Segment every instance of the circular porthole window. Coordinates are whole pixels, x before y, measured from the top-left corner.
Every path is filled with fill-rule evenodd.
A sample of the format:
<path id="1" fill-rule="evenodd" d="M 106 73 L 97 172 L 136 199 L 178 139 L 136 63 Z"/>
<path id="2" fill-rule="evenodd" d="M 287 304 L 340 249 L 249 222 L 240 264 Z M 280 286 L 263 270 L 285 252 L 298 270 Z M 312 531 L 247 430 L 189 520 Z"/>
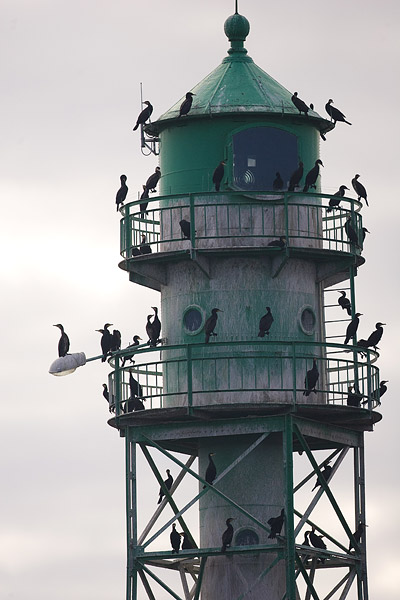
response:
<path id="1" fill-rule="evenodd" d="M 183 315 L 183 325 L 186 333 L 190 335 L 196 335 L 202 330 L 204 322 L 204 312 L 198 305 L 192 305 L 187 307 Z"/>
<path id="2" fill-rule="evenodd" d="M 251 529 L 241 529 L 236 535 L 235 538 L 235 546 L 250 546 L 259 544 L 259 537 L 255 531 Z"/>
<path id="3" fill-rule="evenodd" d="M 311 306 L 303 306 L 299 312 L 298 318 L 300 327 L 303 332 L 307 335 L 312 335 L 315 333 L 316 321 L 317 323 L 315 312 Z"/>

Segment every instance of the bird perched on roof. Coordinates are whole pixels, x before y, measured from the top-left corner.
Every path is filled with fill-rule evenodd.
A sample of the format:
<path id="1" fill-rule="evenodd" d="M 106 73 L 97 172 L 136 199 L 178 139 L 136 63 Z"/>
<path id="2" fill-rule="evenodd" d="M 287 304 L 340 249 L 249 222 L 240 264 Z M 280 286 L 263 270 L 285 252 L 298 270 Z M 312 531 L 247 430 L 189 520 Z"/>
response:
<path id="1" fill-rule="evenodd" d="M 319 175 L 319 170 L 320 166 L 324 166 L 321 160 L 317 159 L 313 168 L 307 173 L 305 181 L 305 185 L 303 189 L 303 192 L 307 192 L 309 188 L 316 188 L 316 182 Z"/>
<path id="2" fill-rule="evenodd" d="M 294 92 L 294 93 L 291 98 L 292 102 L 298 110 L 300 115 L 302 112 L 307 116 L 308 116 L 308 112 L 310 109 L 303 100 L 301 100 L 298 96 L 298 92 Z"/>
<path id="3" fill-rule="evenodd" d="M 352 180 L 352 186 L 358 197 L 358 202 L 362 199 L 364 199 L 366 203 L 367 206 L 369 206 L 367 198 L 367 193 L 366 189 L 363 184 L 361 184 L 358 180 L 360 176 L 359 174 L 356 174 Z"/>
<path id="4" fill-rule="evenodd" d="M 146 235 L 144 234 L 142 234 L 141 243 L 139 249 L 140 249 L 140 253 L 143 255 L 152 253 L 152 251 L 151 247 L 147 242 Z"/>
<path id="5" fill-rule="evenodd" d="M 172 524 L 172 531 L 170 535 L 170 539 L 171 545 L 173 550 L 172 553 L 179 553 L 180 546 L 181 542 L 181 538 L 180 534 L 176 531 L 176 523 Z"/>
<path id="6" fill-rule="evenodd" d="M 341 185 L 339 189 L 334 195 L 334 197 L 329 200 L 329 207 L 326 212 L 331 212 L 333 209 L 338 207 L 341 201 L 341 199 L 345 194 L 345 190 L 350 190 L 345 185 Z"/>
<path id="7" fill-rule="evenodd" d="M 295 189 L 299 184 L 303 176 L 303 171 L 304 169 L 303 162 L 299 161 L 299 165 L 298 167 L 292 174 L 289 181 L 288 191 L 295 191 Z"/>
<path id="8" fill-rule="evenodd" d="M 305 389 L 302 395 L 309 396 L 312 390 L 315 394 L 316 392 L 315 387 L 319 377 L 319 373 L 317 365 L 317 361 L 315 357 L 313 360 L 313 365 L 312 369 L 308 370 L 306 374 L 304 383 Z"/>
<path id="9" fill-rule="evenodd" d="M 118 212 L 120 205 L 122 206 L 126 198 L 128 192 L 128 188 L 126 184 L 127 176 L 123 174 L 120 177 L 121 186 L 117 192 L 116 197 L 116 209 Z"/>
<path id="10" fill-rule="evenodd" d="M 190 226 L 190 222 L 184 219 L 182 219 L 179 223 L 184 240 L 185 239 L 190 239 L 190 235 L 191 231 Z"/>
<path id="11" fill-rule="evenodd" d="M 383 333 L 383 325 L 387 325 L 384 323 L 379 322 L 375 324 L 375 328 L 376 328 L 367 339 L 368 347 L 374 347 L 375 351 L 377 350 L 377 345 L 380 341 L 382 337 Z"/>
<path id="12" fill-rule="evenodd" d="M 205 335 L 205 343 L 208 343 L 211 336 L 217 336 L 217 335 L 214 331 L 214 330 L 216 326 L 218 317 L 217 313 L 220 312 L 224 312 L 218 308 L 213 308 L 211 312 L 211 316 L 207 319 L 204 327 Z"/>
<path id="13" fill-rule="evenodd" d="M 102 357 L 102 362 L 105 362 L 108 354 L 111 350 L 112 344 L 113 343 L 112 336 L 111 332 L 107 329 L 113 324 L 106 323 L 103 329 L 95 330 L 98 332 L 102 333 L 101 342 L 101 347 L 103 356 Z"/>
<path id="14" fill-rule="evenodd" d="M 344 344 L 348 344 L 349 341 L 355 337 L 359 324 L 359 317 L 362 316 L 362 313 L 356 313 L 354 317 L 347 327 L 346 332 L 346 337 L 344 343 Z"/>
<path id="15" fill-rule="evenodd" d="M 110 350 L 113 351 L 118 351 L 121 347 L 121 334 L 119 330 L 113 330 L 112 337 L 112 342 Z"/>
<path id="16" fill-rule="evenodd" d="M 145 186 L 147 185 L 143 185 L 143 191 L 139 199 L 144 201 L 140 203 L 140 215 L 143 219 L 146 214 L 147 216 L 147 210 L 149 195 L 149 189 Z"/>
<path id="17" fill-rule="evenodd" d="M 151 192 L 155 192 L 156 191 L 156 187 L 161 176 L 161 172 L 160 167 L 157 166 L 154 173 L 147 179 L 145 186 L 146 189 Z"/>
<path id="18" fill-rule="evenodd" d="M 332 466 L 330 466 L 327 462 L 326 464 L 321 471 L 321 474 L 325 481 L 327 482 L 331 474 L 332 470 Z M 317 487 L 321 486 L 321 483 L 318 477 L 317 478 L 316 482 L 312 490 L 313 492 Z"/>
<path id="19" fill-rule="evenodd" d="M 180 107 L 180 112 L 178 118 L 188 114 L 191 108 L 194 94 L 190 92 L 187 92 L 186 95 L 185 99 L 182 103 Z"/>
<path id="20" fill-rule="evenodd" d="M 337 121 L 342 122 L 344 122 L 350 125 L 353 125 L 345 119 L 345 115 L 339 110 L 335 107 L 332 106 L 333 100 L 331 99 L 330 98 L 325 106 L 326 111 L 331 118 L 334 122 L 334 126 L 335 125 Z"/>
<path id="21" fill-rule="evenodd" d="M 356 530 L 353 534 L 353 536 L 358 545 L 365 531 L 365 527 L 367 527 L 367 525 L 361 522 L 360 522 Z M 349 553 L 352 548 L 355 548 L 352 542 L 350 540 L 349 551 L 348 549 Z"/>
<path id="22" fill-rule="evenodd" d="M 60 329 L 61 333 L 61 336 L 58 343 L 58 357 L 62 357 L 66 356 L 69 350 L 70 344 L 70 342 L 67 334 L 65 333 L 64 328 L 62 324 L 56 324 L 52 326 L 54 326 Z"/>
<path id="23" fill-rule="evenodd" d="M 278 535 L 280 535 L 284 522 L 284 509 L 282 509 L 279 516 L 277 517 L 271 518 L 266 522 L 270 525 L 271 529 L 270 533 L 267 538 L 276 539 Z"/>
<path id="24" fill-rule="evenodd" d="M 214 456 L 214 453 L 208 453 L 209 463 L 206 470 L 205 477 L 206 482 L 212 485 L 216 477 L 217 473 L 216 467 L 213 461 L 212 456 Z M 206 488 L 205 484 L 202 489 Z"/>
<path id="25" fill-rule="evenodd" d="M 166 480 L 163 482 L 168 491 L 170 490 L 173 482 L 174 481 L 169 469 L 166 470 L 167 476 Z M 165 494 L 163 489 L 160 485 L 158 504 L 160 504 Z"/>
<path id="26" fill-rule="evenodd" d="M 358 241 L 359 242 L 357 234 L 352 224 L 352 219 L 350 215 L 349 215 L 345 223 L 344 228 L 348 238 L 350 242 L 355 244 L 358 248 L 359 245 Z"/>
<path id="27" fill-rule="evenodd" d="M 223 161 L 221 161 L 214 171 L 213 175 L 212 180 L 215 186 L 215 190 L 218 191 L 220 190 L 220 185 L 224 176 L 224 167 L 226 163 Z"/>
<path id="28" fill-rule="evenodd" d="M 356 407 L 360 407 L 360 404 L 362 399 L 362 395 L 358 389 L 354 386 L 349 386 L 348 388 L 347 403 L 348 406 Z"/>
<path id="29" fill-rule="evenodd" d="M 283 189 L 284 185 L 284 183 L 281 176 L 279 172 L 276 172 L 276 176 L 273 182 L 272 186 L 274 191 L 279 191 Z"/>
<path id="30" fill-rule="evenodd" d="M 378 389 L 374 390 L 371 395 L 373 399 L 377 401 L 378 405 L 382 405 L 381 404 L 380 400 L 384 394 L 386 393 L 387 389 L 386 383 L 388 383 L 388 380 L 382 380 Z"/>
<path id="31" fill-rule="evenodd" d="M 234 519 L 235 518 L 228 518 L 226 521 L 227 528 L 224 532 L 222 536 L 222 545 L 221 552 L 225 552 L 228 546 L 230 546 L 233 538 L 233 531 L 234 533 L 233 527 L 231 523 Z"/>
<path id="32" fill-rule="evenodd" d="M 271 308 L 270 307 L 266 307 L 267 313 L 261 317 L 259 324 L 259 330 L 258 337 L 265 337 L 265 334 L 269 336 L 269 331 L 274 319 L 271 312 Z"/>
<path id="33" fill-rule="evenodd" d="M 320 536 L 315 533 L 315 529 L 313 526 L 312 531 L 308 532 L 310 543 L 316 548 L 322 549 L 326 550 L 326 546 L 322 538 L 325 536 Z M 326 558 L 320 558 L 321 564 L 325 563 Z"/>
<path id="34" fill-rule="evenodd" d="M 183 550 L 190 549 L 194 549 L 195 547 L 192 543 L 187 533 L 185 532 L 181 532 L 180 535 L 182 538 L 182 542 L 181 549 Z"/>
<path id="35" fill-rule="evenodd" d="M 153 111 L 153 107 L 149 101 L 145 101 L 142 103 L 147 105 L 141 112 L 138 117 L 137 120 L 136 124 L 133 129 L 135 131 L 141 124 L 143 125 L 150 117 Z"/>
<path id="36" fill-rule="evenodd" d="M 338 299 L 338 303 L 340 307 L 344 310 L 346 310 L 348 315 L 351 316 L 351 304 L 350 300 L 346 296 L 346 292 L 344 291 L 340 291 L 341 296 Z"/>
<path id="37" fill-rule="evenodd" d="M 272 247 L 277 247 L 281 249 L 284 249 L 286 245 L 286 237 L 282 236 L 279 236 L 281 237 L 277 240 L 273 240 L 267 244 L 267 246 Z"/>

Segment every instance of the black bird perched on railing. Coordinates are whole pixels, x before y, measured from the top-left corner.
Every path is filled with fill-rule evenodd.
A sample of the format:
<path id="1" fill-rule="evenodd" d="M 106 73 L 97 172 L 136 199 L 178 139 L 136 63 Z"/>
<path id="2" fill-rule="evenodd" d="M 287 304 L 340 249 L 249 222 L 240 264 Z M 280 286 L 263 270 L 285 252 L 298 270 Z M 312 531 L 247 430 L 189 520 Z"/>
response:
<path id="1" fill-rule="evenodd" d="M 188 114 L 191 108 L 194 94 L 190 92 L 188 92 L 187 91 L 185 100 L 182 103 L 180 107 L 180 112 L 178 118 Z"/>
<path id="2" fill-rule="evenodd" d="M 194 549 L 195 547 L 190 540 L 190 539 L 187 533 L 185 532 L 181 532 L 180 535 L 182 538 L 182 542 L 181 549 L 183 550 L 190 549 Z"/>
<path id="3" fill-rule="evenodd" d="M 224 167 L 226 163 L 223 161 L 221 161 L 214 171 L 213 175 L 212 180 L 215 186 L 215 190 L 218 191 L 220 190 L 220 185 L 224 176 Z"/>
<path id="4" fill-rule="evenodd" d="M 284 522 L 284 509 L 282 509 L 280 515 L 277 517 L 271 518 L 266 522 L 270 525 L 271 529 L 270 533 L 267 538 L 276 539 L 278 534 L 279 535 L 280 535 Z"/>
<path id="5" fill-rule="evenodd" d="M 359 174 L 356 174 L 352 180 L 352 186 L 358 197 L 358 201 L 362 200 L 361 199 L 365 200 L 367 206 L 369 206 L 367 198 L 367 193 L 366 189 L 363 184 L 361 184 L 358 180 L 360 176 Z"/>
<path id="6" fill-rule="evenodd" d="M 350 215 L 349 215 L 345 223 L 344 228 L 348 238 L 350 242 L 356 244 L 354 245 L 359 246 L 359 242 L 357 234 L 352 224 L 352 219 Z"/>
<path id="7" fill-rule="evenodd" d="M 324 166 L 321 160 L 317 159 L 313 168 L 307 173 L 305 181 L 305 185 L 303 189 L 303 192 L 307 192 L 309 188 L 316 188 L 316 182 L 319 175 L 319 170 L 320 166 Z"/>
<path id="8" fill-rule="evenodd" d="M 112 337 L 112 344 L 110 350 L 112 351 L 116 351 L 120 349 L 121 347 L 121 334 L 119 330 L 113 330 Z"/>
<path id="9" fill-rule="evenodd" d="M 361 522 L 360 522 L 356 530 L 353 534 L 353 538 L 354 537 L 357 544 L 359 544 L 364 533 L 365 529 L 366 526 L 367 528 L 367 525 Z M 349 547 L 349 553 L 352 548 L 355 548 L 352 542 L 350 542 Z"/>
<path id="10" fill-rule="evenodd" d="M 102 384 L 103 388 L 103 396 L 106 400 L 109 405 L 109 412 L 111 413 L 115 413 L 115 399 L 112 395 L 110 403 L 110 396 L 107 384 L 103 383 L 105 384 Z"/>
<path id="11" fill-rule="evenodd" d="M 146 236 L 147 235 L 143 234 L 142 235 L 141 243 L 139 249 L 140 249 L 140 253 L 143 255 L 152 253 L 152 251 L 151 247 L 147 242 Z"/>
<path id="12" fill-rule="evenodd" d="M 185 238 L 183 239 L 190 239 L 190 235 L 191 231 L 190 226 L 190 222 L 184 219 L 182 219 L 179 223 L 183 237 Z"/>
<path id="13" fill-rule="evenodd" d="M 56 324 L 52 326 L 54 326 L 60 329 L 61 333 L 61 336 L 58 343 L 58 357 L 62 357 L 66 356 L 69 350 L 70 344 L 68 336 L 65 332 L 62 324 Z"/>
<path id="14" fill-rule="evenodd" d="M 269 335 L 269 331 L 274 319 L 271 312 L 271 308 L 270 307 L 266 307 L 267 313 L 261 317 L 259 324 L 259 330 L 258 337 L 263 337 L 266 335 L 264 334 Z"/>
<path id="15" fill-rule="evenodd" d="M 326 212 L 331 212 L 333 209 L 338 207 L 341 201 L 341 199 L 345 194 L 345 190 L 350 190 L 345 185 L 341 185 L 338 191 L 334 194 L 334 198 L 329 199 L 329 207 Z"/>
<path id="16" fill-rule="evenodd" d="M 310 109 L 308 105 L 302 100 L 298 97 L 298 92 L 294 92 L 294 93 L 291 98 L 292 102 L 298 110 L 299 114 L 303 113 L 307 116 L 308 116 L 308 112 Z"/>
<path id="17" fill-rule="evenodd" d="M 282 236 L 280 236 L 280 238 L 276 240 L 273 240 L 267 244 L 267 246 L 272 247 L 277 247 L 281 249 L 284 249 L 286 245 L 286 237 Z"/>
<path id="18" fill-rule="evenodd" d="M 128 348 L 132 347 L 140 345 L 139 344 L 139 340 L 141 340 L 140 336 L 136 335 L 134 336 L 133 337 L 133 343 L 128 345 Z M 124 368 L 125 364 L 125 363 L 128 359 L 130 362 L 134 362 L 134 360 L 129 356 L 125 356 L 122 363 L 121 368 Z"/>
<path id="19" fill-rule="evenodd" d="M 327 463 L 321 471 L 321 474 L 326 482 L 327 482 L 331 474 L 332 470 L 332 466 L 331 466 Z M 317 487 L 321 486 L 321 483 L 318 477 L 317 478 L 316 482 L 312 490 L 313 492 Z"/>
<path id="20" fill-rule="evenodd" d="M 385 323 L 378 322 L 375 326 L 376 328 L 367 339 L 368 347 L 374 347 L 375 351 L 377 350 L 377 345 L 380 341 L 382 337 L 383 333 L 383 325 L 387 325 Z"/>
<path id="21" fill-rule="evenodd" d="M 105 362 L 108 354 L 111 350 L 113 341 L 111 332 L 107 329 L 113 324 L 106 323 L 103 329 L 95 330 L 98 332 L 102 333 L 101 342 L 101 347 L 103 356 L 102 357 L 102 362 Z"/>
<path id="22" fill-rule="evenodd" d="M 276 172 L 276 176 L 273 182 L 272 186 L 274 191 L 279 191 L 283 189 L 284 185 L 284 183 L 281 176 L 279 172 Z"/>
<path id="23" fill-rule="evenodd" d="M 176 531 L 176 523 L 172 524 L 172 531 L 170 535 L 170 539 L 172 548 L 173 549 L 172 553 L 179 553 L 180 546 L 181 542 L 181 538 L 180 534 Z"/>
<path id="24" fill-rule="evenodd" d="M 145 187 L 149 192 L 154 192 L 156 191 L 156 187 L 161 176 L 161 171 L 160 167 L 157 166 L 154 173 L 150 175 L 146 182 Z"/>
<path id="25" fill-rule="evenodd" d="M 346 296 L 346 292 L 344 291 L 340 291 L 341 296 L 338 299 L 338 303 L 340 307 L 344 310 L 346 310 L 348 315 L 351 316 L 351 304 L 350 300 Z"/>
<path id="26" fill-rule="evenodd" d="M 170 489 L 174 480 L 170 473 L 169 469 L 166 470 L 167 476 L 166 480 L 163 482 L 169 492 Z M 158 503 L 159 505 L 165 495 L 165 494 L 161 486 L 160 487 Z"/>
<path id="27" fill-rule="evenodd" d="M 149 339 L 148 343 L 152 346 L 155 346 L 157 340 L 154 336 L 153 330 L 153 326 L 151 320 L 151 319 L 153 315 L 148 315 L 147 317 L 146 330 Z"/>
<path id="28" fill-rule="evenodd" d="M 208 484 L 213 485 L 213 481 L 215 480 L 217 473 L 216 467 L 213 461 L 212 456 L 214 456 L 214 453 L 208 453 L 209 463 L 206 470 L 205 479 Z M 205 484 L 202 489 L 206 488 Z"/>
<path id="29" fill-rule="evenodd" d="M 313 527 L 311 531 L 308 532 L 309 539 L 312 546 L 316 548 L 323 549 L 325 550 L 327 548 L 322 538 L 325 536 L 320 536 L 315 533 L 315 528 Z M 324 564 L 326 559 L 324 558 L 320 558 L 321 563 Z"/>
<path id="30" fill-rule="evenodd" d="M 303 162 L 299 161 L 299 165 L 298 167 L 292 174 L 289 181 L 288 191 L 295 191 L 295 189 L 299 184 L 303 176 L 304 166 L 303 167 Z"/>
<path id="31" fill-rule="evenodd" d="M 364 242 L 365 241 L 366 233 L 370 233 L 370 232 L 366 227 L 362 227 L 361 232 L 361 241 L 360 239 L 362 246 Z"/>
<path id="32" fill-rule="evenodd" d="M 360 407 L 360 404 L 362 399 L 362 395 L 358 389 L 354 386 L 349 386 L 348 388 L 347 403 L 348 406 L 356 407 Z"/>
<path id="33" fill-rule="evenodd" d="M 388 380 L 382 380 L 378 389 L 374 390 L 371 395 L 373 399 L 377 401 L 378 405 L 380 406 L 381 404 L 380 400 L 385 393 L 386 393 L 387 389 L 386 383 L 388 383 Z"/>
<path id="34" fill-rule="evenodd" d="M 143 391 L 142 387 L 137 380 L 133 377 L 132 373 L 132 369 L 130 369 L 129 372 L 129 382 L 130 394 L 132 398 L 134 397 L 143 398 Z"/>
<path id="35" fill-rule="evenodd" d="M 235 518 L 228 518 L 226 521 L 227 528 L 224 532 L 222 536 L 222 544 L 221 552 L 225 552 L 228 546 L 230 546 L 233 538 L 233 531 L 234 533 L 233 527 L 231 523 L 234 519 Z"/>
<path id="36" fill-rule="evenodd" d="M 138 117 L 137 120 L 136 124 L 133 129 L 135 131 L 140 126 L 138 125 L 144 124 L 148 120 L 151 115 L 153 111 L 153 107 L 149 101 L 144 101 L 143 105 L 144 104 L 148 105 L 141 112 Z"/>
<path id="37" fill-rule="evenodd" d="M 118 212 L 120 205 L 122 206 L 126 198 L 128 192 L 128 188 L 126 184 L 127 177 L 126 175 L 122 175 L 120 176 L 121 186 L 117 192 L 116 197 L 116 209 Z"/>
<path id="38" fill-rule="evenodd" d="M 333 100 L 331 99 L 330 98 L 325 106 L 326 111 L 331 118 L 334 122 L 334 126 L 335 125 L 337 121 L 342 122 L 344 122 L 350 125 L 352 125 L 351 123 L 347 121 L 344 114 L 339 110 L 335 107 L 332 106 Z"/>
<path id="39" fill-rule="evenodd" d="M 217 335 L 214 331 L 215 328 L 217 323 L 218 317 L 217 312 L 224 312 L 218 308 L 213 308 L 211 312 L 211 316 L 207 319 L 204 327 L 205 335 L 205 343 L 208 343 L 211 336 L 217 336 Z"/>
<path id="40" fill-rule="evenodd" d="M 154 312 L 154 318 L 152 324 L 153 333 L 155 338 L 156 342 L 157 343 L 159 339 L 161 330 L 161 324 L 160 320 L 158 316 L 158 308 L 156 307 L 151 307 Z"/>
<path id="41" fill-rule="evenodd" d="M 356 313 L 354 317 L 347 327 L 346 332 L 346 337 L 344 343 L 344 344 L 348 344 L 349 341 L 355 337 L 359 324 L 359 317 L 362 316 L 362 313 Z"/>
<path id="42" fill-rule="evenodd" d="M 313 360 L 313 365 L 312 369 L 308 370 L 306 374 L 304 382 L 305 389 L 302 395 L 309 396 L 312 391 L 316 393 L 315 387 L 319 377 L 319 373 L 317 365 L 317 361 L 315 357 Z"/>
<path id="43" fill-rule="evenodd" d="M 146 398 L 139 398 L 135 396 L 136 397 L 130 397 L 126 402 L 126 412 L 131 413 L 129 412 L 133 412 L 145 410 L 145 405 L 142 403 L 146 401 Z"/>
<path id="44" fill-rule="evenodd" d="M 142 219 L 146 214 L 147 216 L 147 211 L 148 201 L 145 200 L 149 200 L 149 189 L 145 186 L 147 185 L 143 185 L 143 191 L 140 197 L 140 200 L 144 200 L 144 202 L 140 202 L 140 215 Z"/>

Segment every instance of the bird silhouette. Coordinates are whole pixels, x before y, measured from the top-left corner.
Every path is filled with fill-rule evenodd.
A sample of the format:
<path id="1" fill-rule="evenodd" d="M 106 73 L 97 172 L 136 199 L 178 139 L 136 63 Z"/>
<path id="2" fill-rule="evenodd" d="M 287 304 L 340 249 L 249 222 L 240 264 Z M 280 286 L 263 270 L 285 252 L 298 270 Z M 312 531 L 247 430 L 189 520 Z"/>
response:
<path id="1" fill-rule="evenodd" d="M 211 336 L 217 336 L 217 335 L 214 331 L 215 328 L 217 323 L 218 317 L 217 313 L 219 312 L 223 312 L 221 309 L 217 308 L 213 308 L 211 312 L 211 316 L 207 319 L 204 327 L 205 335 L 205 343 L 208 343 Z"/>
<path id="2" fill-rule="evenodd" d="M 299 165 L 298 167 L 292 174 L 289 181 L 288 191 L 295 191 L 295 189 L 299 184 L 303 176 L 304 167 L 303 162 L 299 161 Z"/>
<path id="3" fill-rule="evenodd" d="M 208 453 L 209 463 L 206 470 L 205 477 L 206 482 L 212 485 L 216 477 L 217 473 L 216 467 L 213 461 L 212 456 L 214 456 L 214 453 Z M 205 484 L 202 489 L 206 488 Z"/>
<path id="4" fill-rule="evenodd" d="M 319 377 L 319 373 L 317 365 L 317 361 L 314 357 L 313 361 L 313 365 L 312 369 L 308 370 L 306 374 L 304 382 L 305 389 L 302 395 L 309 396 L 312 391 L 316 393 L 315 387 Z"/>
<path id="5" fill-rule="evenodd" d="M 213 182 L 215 187 L 215 190 L 218 191 L 220 190 L 220 185 L 224 176 L 224 167 L 226 163 L 223 161 L 221 161 L 214 171 L 212 179 Z"/>
<path id="6" fill-rule="evenodd" d="M 234 532 L 233 527 L 231 523 L 234 519 L 235 518 L 228 518 L 226 521 L 227 528 L 224 532 L 222 536 L 222 545 L 221 552 L 225 552 L 228 546 L 230 546 L 233 538 L 233 534 Z"/>
<path id="7" fill-rule="evenodd" d="M 359 324 L 359 317 L 362 316 L 362 313 L 356 313 L 354 317 L 347 327 L 346 332 L 346 337 L 344 343 L 344 344 L 348 344 L 351 338 L 352 340 L 356 335 Z"/>
<path id="8" fill-rule="evenodd" d="M 353 125 L 345 119 L 345 115 L 339 110 L 335 107 L 332 106 L 333 100 L 331 99 L 330 98 L 325 106 L 326 111 L 333 121 L 335 126 L 337 121 L 346 123 L 349 125 Z"/>
<path id="9" fill-rule="evenodd" d="M 359 242 L 357 234 L 352 224 L 352 219 L 350 215 L 349 215 L 345 223 L 344 228 L 348 238 L 350 242 L 354 244 L 358 247 L 359 246 Z"/>
<path id="10" fill-rule="evenodd" d="M 294 93 L 291 98 L 292 102 L 298 110 L 299 114 L 303 113 L 307 116 L 308 116 L 308 112 L 310 109 L 305 102 L 298 97 L 298 92 L 294 92 Z"/>
<path id="11" fill-rule="evenodd" d="M 346 296 L 346 292 L 344 291 L 340 291 L 341 296 L 338 299 L 338 303 L 340 307 L 344 310 L 346 310 L 348 315 L 351 316 L 351 304 L 350 300 Z"/>
<path id="12" fill-rule="evenodd" d="M 166 470 L 167 476 L 166 480 L 163 482 L 167 489 L 168 490 L 170 490 L 173 482 L 174 481 L 169 469 Z M 161 486 L 160 488 L 159 495 L 158 504 L 160 504 L 165 494 Z"/>
<path id="13" fill-rule="evenodd" d="M 319 168 L 320 166 L 324 166 L 321 160 L 317 159 L 313 168 L 307 173 L 305 181 L 305 185 L 303 189 L 303 192 L 307 192 L 309 188 L 316 188 L 316 182 L 319 175 Z"/>
<path id="14" fill-rule="evenodd" d="M 180 107 L 179 117 L 178 118 L 188 114 L 191 108 L 194 94 L 190 92 L 187 92 L 186 95 L 185 99 L 182 103 Z"/>
<path id="15" fill-rule="evenodd" d="M 67 334 L 65 333 L 64 328 L 62 324 L 55 324 L 54 326 L 60 329 L 61 332 L 61 336 L 58 343 L 58 355 L 59 357 L 63 357 L 67 355 L 70 347 L 70 342 Z"/>
<path id="16" fill-rule="evenodd" d="M 133 128 L 134 131 L 138 129 L 139 125 L 144 124 L 148 120 L 151 115 L 153 111 L 153 107 L 149 101 L 145 101 L 142 103 L 147 105 L 141 112 L 138 117 L 135 125 Z"/>
<path id="17" fill-rule="evenodd" d="M 359 202 L 361 199 L 365 200 L 367 206 L 369 206 L 367 198 L 367 193 L 366 189 L 363 184 L 361 184 L 358 180 L 360 176 L 359 174 L 356 174 L 352 180 L 352 184 L 353 188 L 357 195 Z"/>
<path id="18" fill-rule="evenodd" d="M 350 190 L 345 185 L 341 185 L 338 191 L 334 194 L 334 198 L 329 199 L 329 207 L 326 212 L 331 212 L 333 209 L 338 207 L 341 201 L 341 199 L 345 194 L 345 190 Z"/>
<path id="19" fill-rule="evenodd" d="M 269 331 L 274 319 L 271 312 L 271 308 L 270 307 L 266 307 L 267 313 L 261 317 L 259 324 L 259 330 L 258 337 L 265 337 L 265 335 L 269 335 Z"/>
<path id="20" fill-rule="evenodd" d="M 328 481 L 332 471 L 332 466 L 331 466 L 328 464 L 326 464 L 321 471 L 321 475 L 322 475 L 325 481 Z M 318 477 L 317 478 L 316 482 L 312 490 L 313 492 L 317 487 L 321 486 L 321 483 Z"/>
<path id="21" fill-rule="evenodd" d="M 387 325 L 384 323 L 379 322 L 375 324 L 375 328 L 376 328 L 367 339 L 368 347 L 374 347 L 375 351 L 377 350 L 377 345 L 380 341 L 382 337 L 383 333 L 383 325 Z"/>
<path id="22" fill-rule="evenodd" d="M 139 199 L 145 201 L 140 203 L 140 215 L 143 219 L 147 214 L 147 210 L 149 195 L 149 189 L 145 186 L 147 185 L 143 185 L 143 191 Z"/>
<path id="23" fill-rule="evenodd" d="M 117 192 L 116 197 L 116 210 L 118 211 L 120 207 L 120 205 L 122 206 L 126 198 L 128 192 L 128 188 L 126 184 L 127 176 L 123 174 L 120 177 L 121 186 Z"/>
<path id="24" fill-rule="evenodd" d="M 280 238 L 278 239 L 273 240 L 267 244 L 267 246 L 272 247 L 277 247 L 281 249 L 281 250 L 285 248 L 286 244 L 286 239 L 284 236 L 280 236 Z"/>
<path id="25" fill-rule="evenodd" d="M 102 357 L 102 362 L 105 362 L 108 354 L 111 350 L 112 344 L 113 344 L 112 335 L 108 328 L 112 326 L 112 324 L 106 323 L 103 329 L 95 330 L 98 332 L 102 333 L 101 342 L 101 347 L 103 356 Z"/>
<path id="26" fill-rule="evenodd" d="M 283 189 L 284 185 L 284 183 L 281 176 L 279 172 L 276 172 L 276 176 L 273 182 L 272 186 L 274 191 L 279 191 Z"/>
<path id="27" fill-rule="evenodd" d="M 312 546 L 316 548 L 322 549 L 326 550 L 326 546 L 322 538 L 325 536 L 320 536 L 315 533 L 315 528 L 313 527 L 311 531 L 308 532 L 309 540 Z M 320 562 L 324 565 L 326 558 L 325 557 L 321 558 L 320 557 Z"/>
<path id="28" fill-rule="evenodd" d="M 156 192 L 156 187 L 161 176 L 161 172 L 160 167 L 157 166 L 154 173 L 150 175 L 146 182 L 145 187 L 148 191 L 152 192 Z"/>
<path id="29" fill-rule="evenodd" d="M 172 531 L 170 535 L 170 539 L 171 545 L 173 550 L 172 553 L 179 553 L 180 546 L 181 542 L 181 538 L 180 534 L 176 531 L 176 523 L 172 524 Z"/>
<path id="30" fill-rule="evenodd" d="M 190 222 L 184 219 L 182 219 L 179 223 L 184 240 L 185 239 L 190 239 L 191 228 L 190 227 Z"/>
<path id="31" fill-rule="evenodd" d="M 270 525 L 271 529 L 270 533 L 267 537 L 271 539 L 276 539 L 278 535 L 280 535 L 284 522 L 284 509 L 282 509 L 279 516 L 271 518 L 266 522 Z"/>

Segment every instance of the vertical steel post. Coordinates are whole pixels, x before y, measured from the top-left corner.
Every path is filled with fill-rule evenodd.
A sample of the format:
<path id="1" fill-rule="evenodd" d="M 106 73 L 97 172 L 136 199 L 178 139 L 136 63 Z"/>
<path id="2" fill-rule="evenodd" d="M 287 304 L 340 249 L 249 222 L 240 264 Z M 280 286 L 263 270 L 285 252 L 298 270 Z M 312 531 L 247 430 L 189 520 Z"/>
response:
<path id="1" fill-rule="evenodd" d="M 292 415 L 286 415 L 285 418 L 283 436 L 283 452 L 285 483 L 285 528 L 286 546 L 285 550 L 286 558 L 286 596 L 287 600 L 296 600 L 295 567 L 295 547 L 294 524 L 293 478 L 293 436 Z"/>

